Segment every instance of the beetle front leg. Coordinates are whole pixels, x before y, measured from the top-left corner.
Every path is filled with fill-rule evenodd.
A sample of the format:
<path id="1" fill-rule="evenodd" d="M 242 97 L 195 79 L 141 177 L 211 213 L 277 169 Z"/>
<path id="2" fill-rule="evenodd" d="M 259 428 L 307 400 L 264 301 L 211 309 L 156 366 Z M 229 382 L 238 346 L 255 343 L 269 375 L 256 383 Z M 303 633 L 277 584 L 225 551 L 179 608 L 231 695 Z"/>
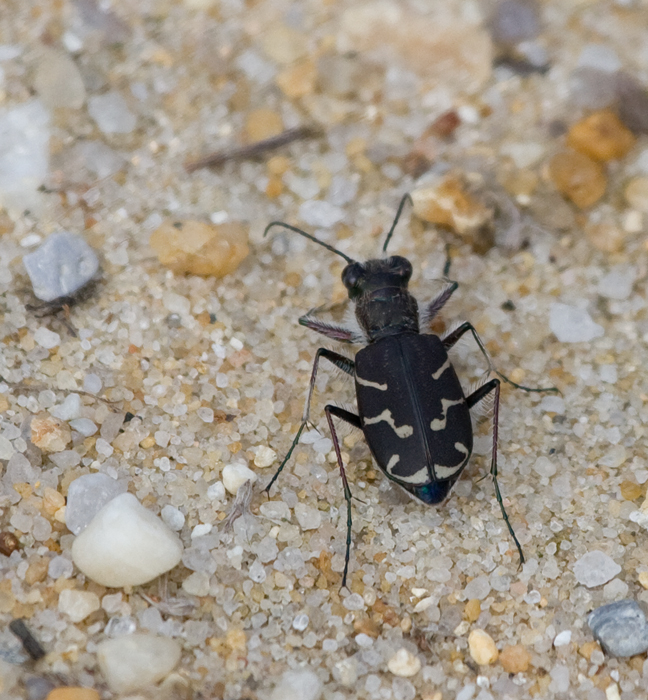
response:
<path id="1" fill-rule="evenodd" d="M 341 408 L 330 405 L 325 406 L 325 412 L 332 438 L 343 485 L 345 499 L 347 503 L 347 527 L 346 550 L 342 585 L 343 589 L 346 585 L 350 554 L 352 527 L 351 502 L 352 495 L 348 484 L 340 449 L 339 441 L 332 418 L 334 416 L 338 417 L 358 429 L 362 429 L 362 425 L 359 417 Z"/>
<path id="2" fill-rule="evenodd" d="M 497 478 L 498 471 L 497 464 L 497 453 L 498 431 L 500 388 L 500 383 L 499 379 L 494 378 L 479 388 L 465 399 L 469 408 L 471 408 L 476 404 L 492 392 L 494 392 L 493 415 L 493 440 L 490 473 L 493 479 L 496 496 L 497 501 L 499 505 L 508 530 L 517 548 L 520 559 L 520 567 L 525 561 L 523 551 L 510 522 L 505 508 L 503 502 Z"/>
<path id="3" fill-rule="evenodd" d="M 301 424 L 288 452 L 269 483 L 264 490 L 267 494 L 291 456 L 300 439 L 302 433 L 309 421 L 310 407 L 316 379 L 320 357 L 326 359 L 346 373 L 352 376 L 355 370 L 355 364 L 352 360 L 340 354 L 325 348 L 319 348 L 316 354 L 310 380 L 308 393 Z"/>
<path id="4" fill-rule="evenodd" d="M 454 346 L 461 337 L 467 332 L 471 332 L 474 339 L 488 364 L 489 371 L 493 372 L 502 380 L 516 388 L 528 392 L 553 392 L 560 393 L 559 389 L 555 387 L 537 388 L 528 387 L 515 383 L 500 372 L 493 366 L 491 359 L 479 335 L 473 325 L 469 322 L 464 322 L 457 328 L 446 335 L 442 340 L 444 346 L 447 350 Z"/>

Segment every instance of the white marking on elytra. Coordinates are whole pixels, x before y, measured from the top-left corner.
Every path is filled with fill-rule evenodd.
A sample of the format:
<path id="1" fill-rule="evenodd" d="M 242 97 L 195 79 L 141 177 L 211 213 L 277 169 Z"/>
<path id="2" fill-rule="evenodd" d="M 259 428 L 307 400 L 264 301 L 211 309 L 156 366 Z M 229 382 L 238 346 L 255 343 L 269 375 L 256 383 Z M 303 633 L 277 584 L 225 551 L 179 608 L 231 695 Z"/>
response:
<path id="1" fill-rule="evenodd" d="M 429 483 L 430 479 L 428 469 L 427 467 L 423 467 L 416 472 L 412 474 L 408 475 L 391 475 L 399 481 L 404 482 L 410 484 L 422 484 Z M 389 473 L 392 474 L 391 470 Z"/>
<path id="2" fill-rule="evenodd" d="M 465 400 L 461 399 L 454 401 L 446 399 L 441 399 L 442 405 L 442 409 L 443 417 L 440 419 L 435 418 L 430 422 L 430 427 L 433 431 L 437 431 L 445 429 L 447 421 L 447 413 L 449 408 L 455 405 L 462 404 Z"/>
<path id="3" fill-rule="evenodd" d="M 383 421 L 389 424 L 400 439 L 401 438 L 407 438 L 413 434 L 413 427 L 405 424 L 399 427 L 396 426 L 390 410 L 386 409 L 380 414 L 372 418 L 364 417 L 364 425 L 369 425 L 376 424 Z"/>
<path id="4" fill-rule="evenodd" d="M 465 445 L 457 441 L 454 445 L 455 449 L 460 452 L 464 454 L 468 457 L 470 454 L 469 450 L 467 449 Z"/>
<path id="5" fill-rule="evenodd" d="M 436 372 L 432 373 L 432 377 L 434 380 L 438 380 L 441 375 L 448 369 L 451 367 L 450 359 L 448 357 L 445 362 Z"/>
<path id="6" fill-rule="evenodd" d="M 385 391 L 389 388 L 387 384 L 381 384 L 367 380 L 362 378 L 356 374 L 356 381 L 361 385 L 366 387 L 373 388 L 377 389 L 381 391 Z"/>
<path id="7" fill-rule="evenodd" d="M 451 477 L 464 467 L 470 454 L 469 450 L 461 442 L 456 442 L 454 446 L 456 450 L 462 453 L 466 456 L 460 463 L 454 466 L 434 465 L 434 474 L 441 479 L 446 479 Z"/>
<path id="8" fill-rule="evenodd" d="M 396 454 L 394 454 L 390 459 L 387 465 L 386 466 L 386 471 L 391 474 L 392 474 L 393 467 L 400 461 L 400 455 Z"/>

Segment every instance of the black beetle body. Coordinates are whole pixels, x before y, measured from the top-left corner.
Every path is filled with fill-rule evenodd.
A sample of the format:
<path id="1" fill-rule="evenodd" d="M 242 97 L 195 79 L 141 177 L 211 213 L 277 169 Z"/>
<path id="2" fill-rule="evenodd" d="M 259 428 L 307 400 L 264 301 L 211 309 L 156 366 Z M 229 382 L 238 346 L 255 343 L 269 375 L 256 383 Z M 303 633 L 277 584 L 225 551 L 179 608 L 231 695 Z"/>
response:
<path id="1" fill-rule="evenodd" d="M 266 488 L 267 493 L 291 456 L 309 419 L 310 405 L 320 358 L 325 358 L 355 379 L 358 415 L 333 405 L 326 405 L 325 412 L 333 440 L 347 504 L 347 546 L 342 586 L 346 586 L 351 540 L 351 497 L 333 417 L 338 418 L 362 430 L 377 465 L 385 475 L 415 498 L 427 504 L 436 504 L 444 500 L 468 462 L 473 449 L 473 432 L 470 409 L 493 391 L 493 445 L 490 471 L 503 517 L 523 562 L 522 549 L 508 520 L 497 481 L 497 438 L 500 379 L 492 378 L 466 397 L 447 352 L 467 332 L 471 333 L 493 372 L 504 381 L 527 391 L 556 391 L 556 388 L 532 389 L 514 383 L 492 367 L 484 346 L 472 324 L 466 322 L 443 337 L 420 333 L 420 325 L 427 325 L 448 301 L 458 284 L 447 279 L 449 260 L 444 269 L 445 287 L 420 316 L 417 302 L 407 289 L 413 268 L 406 258 L 398 256 L 359 262 L 298 228 L 282 222 L 272 222 L 266 229 L 279 225 L 304 236 L 344 258 L 348 263 L 342 273 L 342 280 L 355 307 L 359 331 L 323 322 L 312 311 L 299 319 L 299 323 L 339 342 L 364 344 L 353 359 L 324 348 L 319 348 L 314 362 L 303 421 L 286 456 Z M 383 247 L 385 251 L 409 195 L 404 196 Z"/>

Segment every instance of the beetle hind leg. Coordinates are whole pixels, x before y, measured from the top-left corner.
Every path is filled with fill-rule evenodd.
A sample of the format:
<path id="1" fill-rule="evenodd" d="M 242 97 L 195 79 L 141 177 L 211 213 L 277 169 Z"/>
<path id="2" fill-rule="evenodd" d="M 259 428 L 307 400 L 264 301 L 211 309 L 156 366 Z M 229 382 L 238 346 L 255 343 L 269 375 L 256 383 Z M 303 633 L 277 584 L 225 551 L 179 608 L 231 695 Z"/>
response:
<path id="1" fill-rule="evenodd" d="M 347 578 L 350 556 L 352 529 L 351 501 L 352 497 L 345 471 L 340 448 L 339 441 L 333 420 L 333 416 L 337 417 L 357 428 L 363 428 L 360 419 L 357 415 L 333 405 L 326 405 L 325 412 L 331 434 L 337 459 L 339 469 L 343 484 L 344 494 L 347 506 L 347 531 L 345 560 L 342 584 L 342 588 L 346 587 Z"/>
<path id="2" fill-rule="evenodd" d="M 509 533 L 515 543 L 520 559 L 520 566 L 526 561 L 520 543 L 515 534 L 504 505 L 497 478 L 498 473 L 497 462 L 498 425 L 499 413 L 500 381 L 496 377 L 482 386 L 466 398 L 466 403 L 470 409 L 494 391 L 494 396 L 492 412 L 493 424 L 492 432 L 493 436 L 492 453 L 490 471 L 494 484 L 496 499 L 500 507 L 501 512 Z"/>

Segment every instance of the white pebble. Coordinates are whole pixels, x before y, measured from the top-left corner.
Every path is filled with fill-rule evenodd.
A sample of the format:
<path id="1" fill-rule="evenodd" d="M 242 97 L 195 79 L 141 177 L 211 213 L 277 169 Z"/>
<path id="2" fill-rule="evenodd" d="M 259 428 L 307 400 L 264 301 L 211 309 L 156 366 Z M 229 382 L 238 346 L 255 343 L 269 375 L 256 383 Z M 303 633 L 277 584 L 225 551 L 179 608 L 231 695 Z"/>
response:
<path id="1" fill-rule="evenodd" d="M 122 96 L 117 91 L 112 91 L 102 95 L 92 96 L 88 101 L 88 112 L 97 124 L 100 130 L 105 133 L 129 133 L 135 128 L 137 120 L 135 115 L 130 111 L 126 102 Z"/>
<path id="2" fill-rule="evenodd" d="M 572 634 L 571 630 L 565 630 L 556 635 L 554 639 L 554 646 L 557 647 L 564 646 L 568 645 L 571 641 Z"/>
<path id="3" fill-rule="evenodd" d="M 209 534 L 212 531 L 213 527 L 211 524 L 207 523 L 201 524 L 196 525 L 193 529 L 191 533 L 191 539 L 202 537 Z"/>
<path id="4" fill-rule="evenodd" d="M 585 554 L 574 564 L 573 569 L 577 582 L 589 588 L 596 587 L 604 584 L 611 580 L 621 571 L 621 567 L 611 558 L 603 552 L 599 550 L 593 550 Z"/>
<path id="5" fill-rule="evenodd" d="M 68 421 L 79 418 L 81 414 L 81 400 L 79 395 L 75 393 L 70 393 L 62 403 L 52 408 L 50 412 L 53 416 L 64 421 Z"/>
<path id="6" fill-rule="evenodd" d="M 235 463 L 224 466 L 222 473 L 222 481 L 225 488 L 231 494 L 235 495 L 241 486 L 248 481 L 256 482 L 258 476 L 245 465 L 241 463 Z"/>
<path id="7" fill-rule="evenodd" d="M 98 429 L 96 424 L 92 420 L 85 418 L 79 418 L 70 421 L 69 424 L 71 428 L 80 434 L 85 437 L 89 437 L 96 433 Z"/>
<path id="8" fill-rule="evenodd" d="M 185 515 L 177 508 L 167 503 L 161 510 L 161 516 L 163 521 L 174 531 L 180 531 L 184 525 L 185 521 Z"/>
<path id="9" fill-rule="evenodd" d="M 201 420 L 206 423 L 213 423 L 214 419 L 214 410 L 208 407 L 201 407 L 195 412 Z"/>
<path id="10" fill-rule="evenodd" d="M 404 648 L 401 648 L 390 658 L 387 665 L 390 672 L 395 675 L 401 677 L 410 677 L 415 675 L 421 670 L 421 662 L 419 658 Z"/>
<path id="11" fill-rule="evenodd" d="M 11 442 L 5 436 L 0 436 L 0 459 L 5 460 L 9 460 L 15 452 L 14 448 Z"/>
<path id="12" fill-rule="evenodd" d="M 302 530 L 312 530 L 317 529 L 321 526 L 322 518 L 321 512 L 316 508 L 306 505 L 302 503 L 298 503 L 294 509 L 295 515 Z"/>
<path id="13" fill-rule="evenodd" d="M 83 382 L 83 387 L 84 391 L 94 394 L 97 394 L 102 388 L 102 382 L 101 378 L 97 374 L 90 373 L 85 376 Z"/>
<path id="14" fill-rule="evenodd" d="M 23 257 L 23 263 L 32 283 L 34 294 L 40 300 L 48 302 L 73 294 L 88 284 L 97 274 L 99 267 L 99 261 L 95 252 L 80 235 L 64 231 L 51 234 L 40 247 L 33 252 Z"/>
<path id="15" fill-rule="evenodd" d="M 307 225 L 316 227 L 327 228 L 331 227 L 343 220 L 345 216 L 344 210 L 328 202 L 320 200 L 309 200 L 302 203 L 299 210 L 299 216 Z"/>
<path id="16" fill-rule="evenodd" d="M 101 670 L 111 690 L 116 693 L 128 693 L 162 680 L 173 670 L 180 660 L 181 648 L 178 641 L 165 637 L 137 632 L 128 636 L 103 641 L 97 645 L 97 659 Z"/>
<path id="17" fill-rule="evenodd" d="M 562 415 L 565 411 L 565 406 L 564 399 L 559 396 L 544 396 L 539 405 L 539 406 L 542 411 L 551 412 Z"/>
<path id="18" fill-rule="evenodd" d="M 99 598 L 95 593 L 77 590 L 64 589 L 59 595 L 58 604 L 58 610 L 68 616 L 75 623 L 81 621 L 100 608 L 100 602 Z"/>
<path id="19" fill-rule="evenodd" d="M 207 497 L 211 500 L 216 501 L 220 501 L 224 500 L 226 494 L 224 485 L 222 481 L 218 481 L 209 486 L 207 490 Z"/>
<path id="20" fill-rule="evenodd" d="M 133 494 L 125 493 L 114 498 L 99 511 L 87 527 L 75 540 L 72 547 L 72 558 L 78 568 L 94 581 L 108 587 L 119 587 L 144 584 L 176 566 L 182 558 L 182 544 L 176 535 L 159 518 L 142 506 Z"/>
<path id="21" fill-rule="evenodd" d="M 597 288 L 598 294 L 606 298 L 614 300 L 625 300 L 629 298 L 631 294 L 635 280 L 635 274 L 633 270 L 624 267 L 615 269 L 608 273 L 600 280 Z"/>
<path id="22" fill-rule="evenodd" d="M 289 670 L 284 672 L 280 678 L 271 695 L 271 700 L 319 700 L 323 691 L 323 686 L 322 682 L 314 671 L 305 668 L 298 670 Z"/>
<path id="23" fill-rule="evenodd" d="M 66 526 L 73 534 L 78 535 L 83 531 L 101 509 L 110 501 L 127 490 L 127 483 L 123 480 L 118 481 L 103 473 L 94 473 L 80 476 L 69 484 L 68 490 L 65 517 Z"/>
<path id="24" fill-rule="evenodd" d="M 209 575 L 205 572 L 194 572 L 185 578 L 182 584 L 182 589 L 188 594 L 201 597 L 209 595 L 210 586 Z"/>
<path id="25" fill-rule="evenodd" d="M 43 326 L 40 326 L 34 333 L 34 340 L 37 344 L 46 349 L 51 349 L 60 345 L 61 339 L 59 334 L 54 332 Z"/>
<path id="26" fill-rule="evenodd" d="M 588 312 L 579 308 L 556 302 L 551 305 L 549 323 L 550 328 L 560 342 L 588 342 L 604 335 L 604 328 L 593 321 Z"/>
<path id="27" fill-rule="evenodd" d="M 265 446 L 260 446 L 257 450 L 254 460 L 255 466 L 262 468 L 268 467 L 272 465 L 275 461 L 277 457 L 277 453 L 269 447 Z"/>

